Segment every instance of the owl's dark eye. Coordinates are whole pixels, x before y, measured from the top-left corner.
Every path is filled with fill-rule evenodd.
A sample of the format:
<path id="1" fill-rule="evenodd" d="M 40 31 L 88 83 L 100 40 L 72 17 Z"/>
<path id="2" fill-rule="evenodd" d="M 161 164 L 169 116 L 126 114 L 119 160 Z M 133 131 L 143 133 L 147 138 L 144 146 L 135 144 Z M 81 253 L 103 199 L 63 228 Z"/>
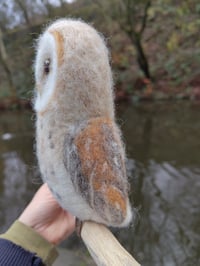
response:
<path id="1" fill-rule="evenodd" d="M 48 75 L 50 71 L 50 59 L 46 59 L 44 62 L 44 74 Z"/>

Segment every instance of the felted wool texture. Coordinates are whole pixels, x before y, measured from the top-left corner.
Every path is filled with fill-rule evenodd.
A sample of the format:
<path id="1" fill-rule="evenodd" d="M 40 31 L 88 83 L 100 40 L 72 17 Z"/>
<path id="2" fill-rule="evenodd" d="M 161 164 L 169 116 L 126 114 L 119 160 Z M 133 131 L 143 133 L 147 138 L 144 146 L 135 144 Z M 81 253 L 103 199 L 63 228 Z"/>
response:
<path id="1" fill-rule="evenodd" d="M 35 104 L 36 112 L 42 112 L 50 110 L 55 118 L 71 121 L 77 120 L 82 121 L 90 118 L 93 116 L 104 116 L 114 118 L 113 95 L 113 82 L 111 69 L 109 63 L 109 53 L 103 38 L 89 25 L 80 21 L 68 19 L 62 19 L 50 25 L 38 40 L 36 61 L 35 64 L 35 70 L 36 88 L 40 88 L 41 93 L 36 93 Z M 49 99 L 43 105 L 41 99 L 45 98 L 46 91 L 51 85 L 50 76 L 54 76 L 54 90 Z M 42 74 L 42 64 L 47 58 L 52 62 L 50 75 L 46 76 Z M 55 38 L 49 38 L 50 34 Z"/>
<path id="2" fill-rule="evenodd" d="M 113 226 L 125 226 L 131 221 L 131 210 L 127 194 L 127 179 L 124 164 L 124 149 L 120 137 L 120 133 L 115 123 L 113 96 L 113 87 L 112 74 L 109 62 L 109 52 L 101 35 L 93 28 L 84 22 L 68 19 L 61 19 L 50 25 L 40 37 L 36 48 L 35 75 L 36 82 L 35 101 L 35 108 L 37 116 L 36 127 L 37 156 L 43 181 L 46 182 L 62 207 L 70 212 L 81 220 L 91 220 Z M 48 75 L 44 70 L 44 63 L 47 59 L 50 63 Z M 103 156 L 107 161 L 102 161 Z M 93 171 L 93 164 L 96 164 Z"/>
<path id="3" fill-rule="evenodd" d="M 127 202 L 127 183 L 126 172 L 124 162 L 124 154 L 120 139 L 119 140 L 118 128 L 109 119 L 103 118 L 95 118 L 81 124 L 76 130 L 75 136 L 71 140 L 68 134 L 65 141 L 64 158 L 64 163 L 66 168 L 69 172 L 77 192 L 81 194 L 88 203 L 91 208 L 101 215 L 106 223 L 112 225 L 118 225 L 122 224 L 129 214 Z"/>
<path id="4" fill-rule="evenodd" d="M 76 191 L 71 179 L 71 174 L 66 168 L 64 164 L 63 152 L 66 136 L 69 136 L 70 140 L 74 135 L 76 125 L 65 125 L 65 127 L 60 127 L 59 121 L 49 121 L 44 119 L 40 119 L 40 122 L 37 121 L 37 155 L 41 173 L 43 181 L 47 183 L 50 189 L 62 207 L 67 210 L 75 216 L 82 220 L 91 220 L 98 221 L 103 223 L 103 219 L 96 213 L 96 211 L 89 207 L 87 202 L 83 198 L 81 194 Z"/>

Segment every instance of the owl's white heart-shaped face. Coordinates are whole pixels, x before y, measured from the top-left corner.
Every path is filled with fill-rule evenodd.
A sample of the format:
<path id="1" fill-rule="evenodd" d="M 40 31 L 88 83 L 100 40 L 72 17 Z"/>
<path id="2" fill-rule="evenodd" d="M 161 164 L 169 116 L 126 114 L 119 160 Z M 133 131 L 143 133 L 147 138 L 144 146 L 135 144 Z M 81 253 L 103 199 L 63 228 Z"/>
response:
<path id="1" fill-rule="evenodd" d="M 38 112 L 42 112 L 46 107 L 54 91 L 56 86 L 58 61 L 57 58 L 57 51 L 56 42 L 54 36 L 50 32 L 46 32 L 40 39 L 39 42 L 37 54 L 35 64 L 35 79 L 36 83 L 37 95 L 35 103 L 35 110 Z"/>

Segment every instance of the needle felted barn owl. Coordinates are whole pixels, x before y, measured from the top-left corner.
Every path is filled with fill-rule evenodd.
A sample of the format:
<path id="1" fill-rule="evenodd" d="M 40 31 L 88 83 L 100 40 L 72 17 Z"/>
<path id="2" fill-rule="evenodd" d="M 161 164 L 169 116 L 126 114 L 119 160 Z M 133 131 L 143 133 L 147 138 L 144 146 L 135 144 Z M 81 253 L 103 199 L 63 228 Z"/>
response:
<path id="1" fill-rule="evenodd" d="M 120 131 L 115 122 L 113 99 L 113 86 L 111 69 L 109 63 L 108 51 L 102 38 L 94 28 L 81 21 L 69 19 L 61 19 L 50 25 L 38 40 L 35 67 L 36 93 L 34 107 L 37 115 L 36 128 L 37 155 L 43 180 L 49 187 L 61 206 L 81 220 L 91 220 L 111 226 L 124 227 L 131 221 L 131 210 L 128 197 L 128 185 L 125 167 L 125 155 L 120 135 Z"/>

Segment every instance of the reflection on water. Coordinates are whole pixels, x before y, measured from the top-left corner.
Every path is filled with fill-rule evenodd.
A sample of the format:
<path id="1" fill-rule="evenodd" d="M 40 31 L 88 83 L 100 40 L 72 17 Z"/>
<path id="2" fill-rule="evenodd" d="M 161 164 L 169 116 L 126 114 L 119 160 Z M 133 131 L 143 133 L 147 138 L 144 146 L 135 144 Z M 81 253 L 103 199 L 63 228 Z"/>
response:
<path id="1" fill-rule="evenodd" d="M 200 182 L 199 177 L 200 173 L 200 169 L 195 170 L 185 167 L 177 168 L 173 165 L 167 162 L 158 163 L 154 160 L 150 160 L 147 167 L 144 169 L 144 173 L 137 177 L 142 179 L 142 185 L 140 193 L 140 220 L 135 232 L 135 236 L 133 250 L 138 252 L 138 254 L 142 259 L 144 265 L 197 265 L 199 243 L 199 234 L 198 230 L 200 223 L 199 211 L 200 195 L 199 197 Z"/>
<path id="2" fill-rule="evenodd" d="M 30 113 L 18 113 L 8 112 L 6 113 L 2 112 L 0 116 L 0 232 L 2 232 L 13 222 L 23 209 L 36 190 L 38 186 L 33 184 L 34 182 L 39 181 L 38 172 L 35 161 L 33 150 L 34 130 L 32 124 Z"/>
<path id="3" fill-rule="evenodd" d="M 138 211 L 136 222 L 127 229 L 113 230 L 123 244 L 143 265 L 150 266 L 196 265 L 200 265 L 200 217 L 199 213 L 200 195 L 200 158 L 199 154 L 200 148 L 200 107 L 184 103 L 175 105 L 169 104 L 146 104 L 135 107 L 131 106 L 126 107 L 120 106 L 118 120 L 122 129 L 129 159 L 127 164 L 131 185 L 131 200 Z M 37 188 L 36 183 L 40 182 L 33 151 L 34 137 L 34 131 L 30 113 L 1 113 L 0 118 L 0 169 L 1 173 L 0 184 L 0 233 L 4 230 L 20 213 Z"/>

